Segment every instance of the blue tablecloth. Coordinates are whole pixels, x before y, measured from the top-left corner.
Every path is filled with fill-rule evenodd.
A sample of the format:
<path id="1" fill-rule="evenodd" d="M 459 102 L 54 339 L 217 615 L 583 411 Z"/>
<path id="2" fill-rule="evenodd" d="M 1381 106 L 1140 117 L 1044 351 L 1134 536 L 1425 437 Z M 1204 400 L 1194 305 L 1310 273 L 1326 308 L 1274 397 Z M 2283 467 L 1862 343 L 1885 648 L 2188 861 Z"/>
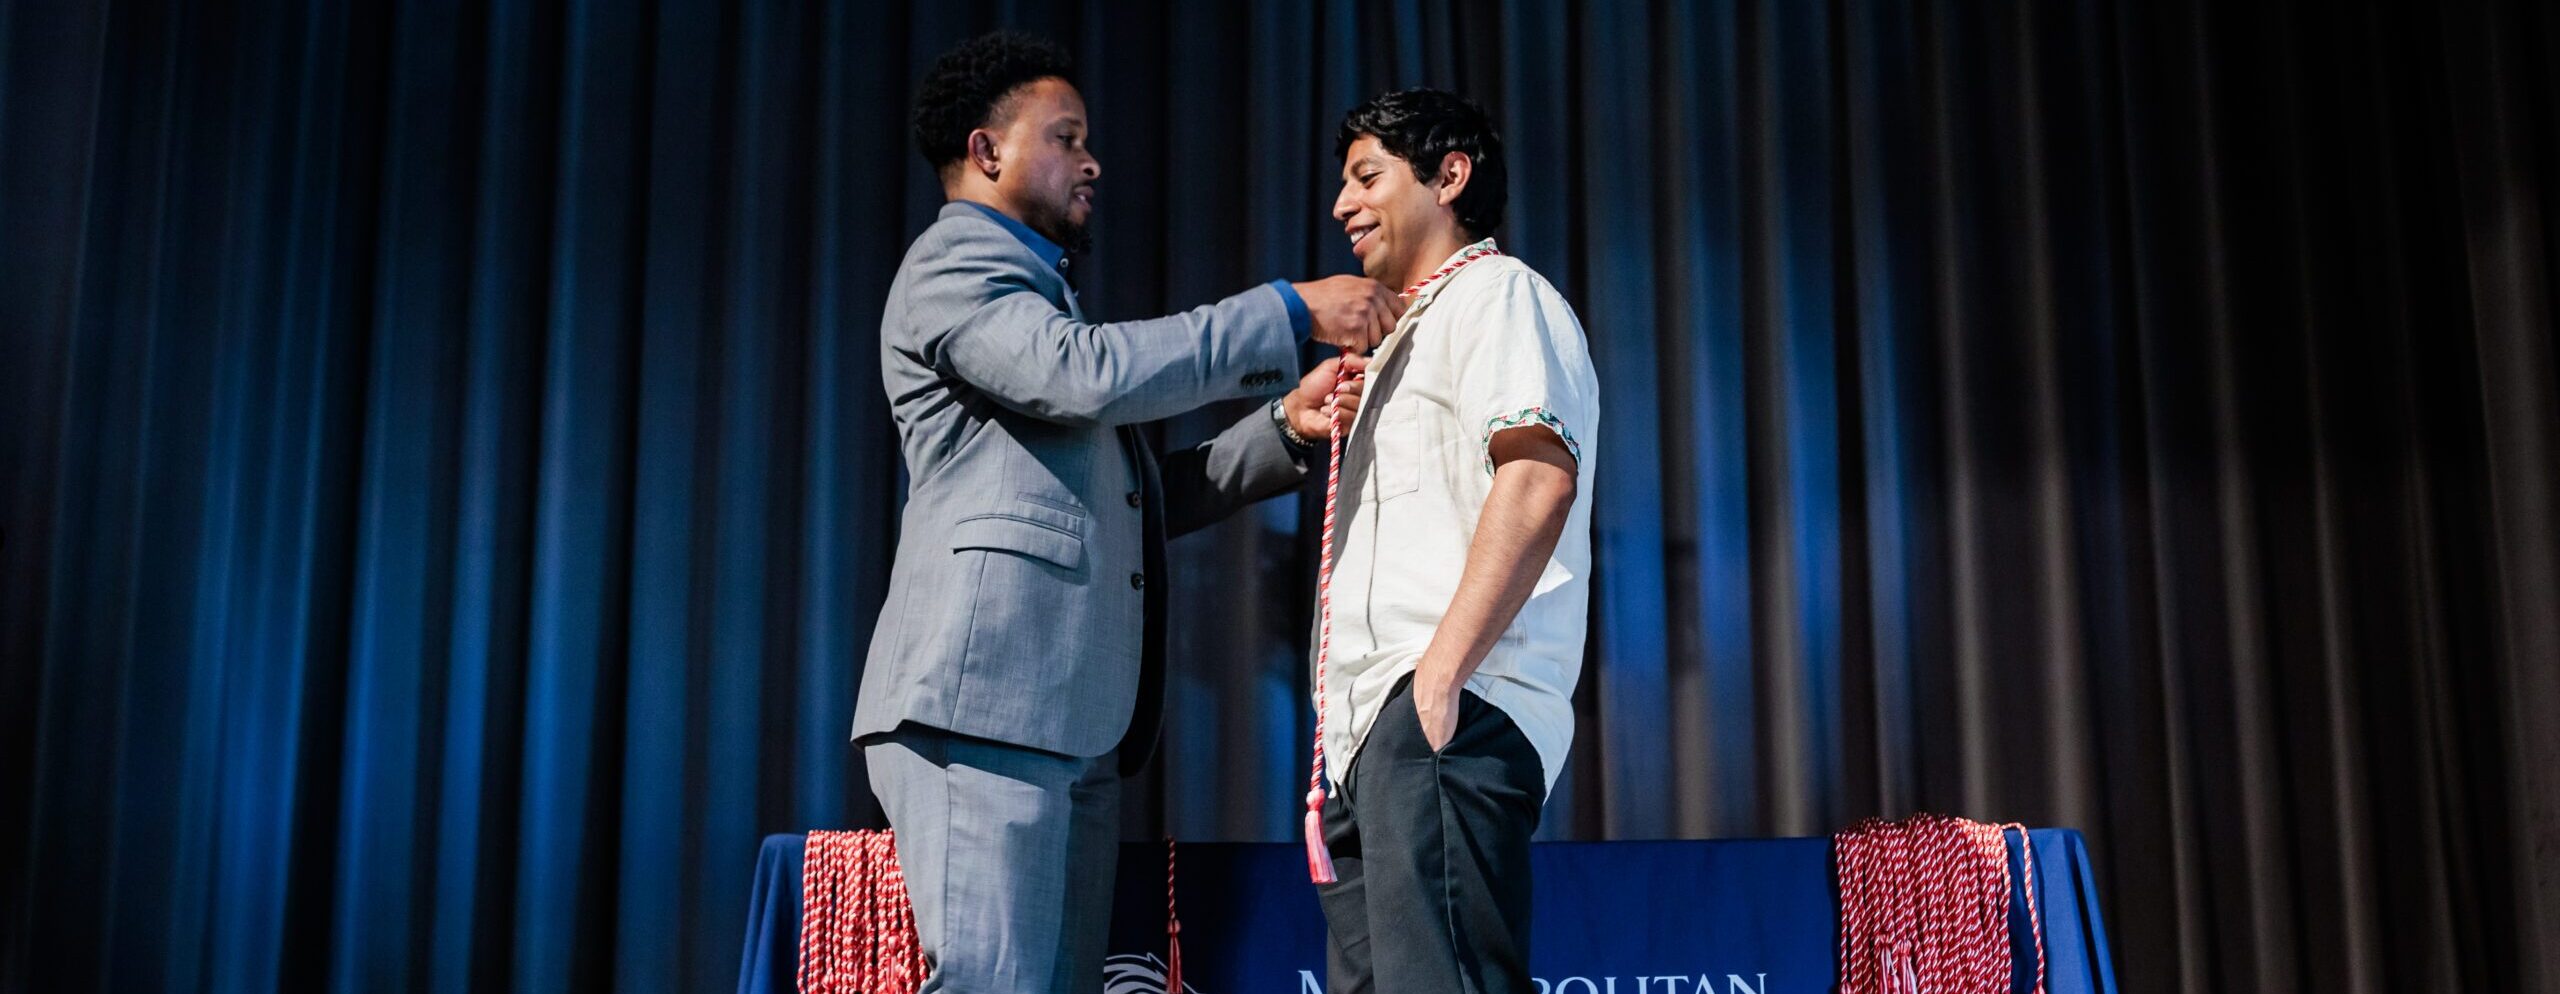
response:
<path id="1" fill-rule="evenodd" d="M 1829 839 L 1538 844 L 1533 850 L 1536 896 L 1531 966 L 1542 991 L 1552 994 L 1821 994 L 1835 985 L 1837 930 Z M 1324 969 L 1323 923 L 1299 847 L 1287 844 L 1189 844 L 1179 850 L 1185 985 L 1201 994 L 1321 994 Z M 2049 990 L 2055 994 L 2113 994 L 2115 985 L 2084 840 L 2076 830 L 2046 829 L 2033 832 L 2040 906 L 2044 916 Z M 795 989 L 804 836 L 776 834 L 762 845 L 751 905 L 739 990 L 751 994 L 787 994 Z M 1164 943 L 1164 850 L 1160 844 L 1129 844 L 1122 852 L 1109 968 L 1123 976 L 1161 974 Z M 2020 991 L 2030 990 L 2031 958 L 2022 896 L 2013 903 Z"/>

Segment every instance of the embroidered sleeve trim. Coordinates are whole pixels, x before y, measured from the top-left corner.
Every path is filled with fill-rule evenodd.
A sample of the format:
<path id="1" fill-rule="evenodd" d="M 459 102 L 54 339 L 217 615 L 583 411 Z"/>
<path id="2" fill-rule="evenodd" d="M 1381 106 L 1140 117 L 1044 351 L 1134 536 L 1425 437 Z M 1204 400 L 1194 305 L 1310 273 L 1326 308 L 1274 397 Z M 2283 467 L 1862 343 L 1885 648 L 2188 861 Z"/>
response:
<path id="1" fill-rule="evenodd" d="M 1510 414 L 1495 416 L 1488 421 L 1480 446 L 1485 470 L 1490 476 L 1495 469 L 1490 452 L 1490 442 L 1493 435 L 1507 429 L 1532 425 L 1542 425 L 1558 435 L 1578 466 L 1583 459 L 1579 442 L 1562 419 L 1544 408 L 1532 406 Z"/>

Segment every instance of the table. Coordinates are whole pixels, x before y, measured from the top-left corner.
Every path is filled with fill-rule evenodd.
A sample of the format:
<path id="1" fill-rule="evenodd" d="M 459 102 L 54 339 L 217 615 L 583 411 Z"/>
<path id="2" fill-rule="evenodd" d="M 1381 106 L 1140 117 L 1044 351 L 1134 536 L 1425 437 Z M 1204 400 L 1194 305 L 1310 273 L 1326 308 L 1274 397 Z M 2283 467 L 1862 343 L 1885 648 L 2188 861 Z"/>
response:
<path id="1" fill-rule="evenodd" d="M 1834 987 L 1837 936 L 1829 838 L 1540 844 L 1532 848 L 1537 895 L 1530 964 L 1542 994 L 1820 994 Z M 1201 844 L 1181 845 L 1179 878 L 1186 987 L 1203 994 L 1322 994 L 1324 926 L 1297 844 Z M 2040 828 L 2032 833 L 2046 938 L 2048 989 L 2053 994 L 2114 994 L 2115 984 L 2085 841 L 2077 830 Z M 759 855 L 740 978 L 741 994 L 789 994 L 795 989 L 804 836 L 768 836 Z M 1163 990 L 1165 847 L 1159 842 L 1123 846 L 1107 973 L 1110 990 Z M 2032 963 L 2021 898 L 2012 898 L 2019 991 L 2030 990 Z M 2012 838 L 2013 871 L 2021 861 Z"/>

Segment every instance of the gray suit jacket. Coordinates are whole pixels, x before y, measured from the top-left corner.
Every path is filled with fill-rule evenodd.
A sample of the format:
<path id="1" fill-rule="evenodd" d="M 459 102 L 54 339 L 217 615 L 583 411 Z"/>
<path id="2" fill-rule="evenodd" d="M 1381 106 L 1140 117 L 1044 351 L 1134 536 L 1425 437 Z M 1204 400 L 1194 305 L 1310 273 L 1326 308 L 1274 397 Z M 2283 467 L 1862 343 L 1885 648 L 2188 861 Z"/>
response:
<path id="1" fill-rule="evenodd" d="M 1152 751 L 1160 702 L 1164 603 L 1162 541 L 1295 485 L 1308 468 L 1259 410 L 1202 445 L 1157 457 L 1135 426 L 1221 400 L 1274 393 L 1294 381 L 1298 340 L 1279 290 L 1265 286 L 1169 318 L 1088 324 L 1063 278 L 1020 240 L 972 206 L 951 203 L 911 247 L 890 289 L 881 328 L 883 378 L 902 442 L 910 489 L 886 601 L 870 646 L 852 726 L 856 739 L 913 724 L 1078 757 L 1098 756 L 1129 740 L 1122 764 L 1133 769 Z"/>

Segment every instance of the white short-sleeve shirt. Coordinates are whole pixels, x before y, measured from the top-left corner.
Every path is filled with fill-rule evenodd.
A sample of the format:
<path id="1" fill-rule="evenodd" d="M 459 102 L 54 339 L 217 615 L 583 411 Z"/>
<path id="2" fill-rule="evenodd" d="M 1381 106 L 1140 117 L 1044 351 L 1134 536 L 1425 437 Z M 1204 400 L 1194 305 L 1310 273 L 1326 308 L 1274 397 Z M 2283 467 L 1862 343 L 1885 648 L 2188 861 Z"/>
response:
<path id="1" fill-rule="evenodd" d="M 1552 285 L 1516 258 L 1483 256 L 1422 290 L 1372 359 L 1363 406 L 1344 448 L 1331 593 L 1335 628 L 1325 688 L 1327 777 L 1342 784 L 1358 748 L 1398 680 L 1414 670 L 1455 594 L 1492 480 L 1489 441 L 1495 431 L 1540 425 L 1560 436 L 1577 462 L 1578 487 L 1564 532 L 1527 601 L 1465 686 L 1506 714 L 1536 748 L 1552 791 L 1573 737 L 1572 697 L 1584 653 L 1591 565 L 1591 506 L 1599 413 L 1596 375 L 1576 315 Z"/>

